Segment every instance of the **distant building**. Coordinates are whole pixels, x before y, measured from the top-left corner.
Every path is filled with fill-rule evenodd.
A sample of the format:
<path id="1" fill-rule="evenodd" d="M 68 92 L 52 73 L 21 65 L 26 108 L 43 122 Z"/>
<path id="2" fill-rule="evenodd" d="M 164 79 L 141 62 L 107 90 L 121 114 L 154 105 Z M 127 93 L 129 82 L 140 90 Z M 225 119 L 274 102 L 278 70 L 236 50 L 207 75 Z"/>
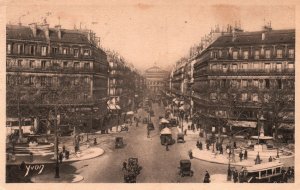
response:
<path id="1" fill-rule="evenodd" d="M 166 88 L 168 84 L 167 78 L 168 78 L 169 73 L 156 66 L 153 66 L 145 71 L 145 75 L 147 88 L 150 92 L 151 93 L 156 94 L 162 92 L 160 91 Z"/>
<path id="2" fill-rule="evenodd" d="M 49 24 L 40 25 L 33 23 L 28 26 L 10 25 L 6 25 L 6 67 L 7 87 L 6 91 L 7 95 L 7 119 L 12 118 L 33 118 L 38 126 L 43 125 L 50 125 L 48 120 L 54 117 L 54 108 L 57 107 L 57 111 L 60 115 L 59 124 L 68 123 L 67 119 L 72 112 L 78 125 L 81 121 L 90 127 L 92 124 L 92 119 L 87 119 L 91 113 L 95 114 L 95 118 L 100 118 L 104 114 L 103 105 L 105 105 L 107 94 L 107 78 L 108 64 L 105 52 L 99 48 L 99 39 L 92 31 L 86 30 L 74 30 L 62 29 L 60 25 L 55 26 L 55 28 L 49 28 Z M 75 117 L 75 113 L 83 113 L 78 116 Z M 67 117 L 66 113 L 70 114 Z"/>

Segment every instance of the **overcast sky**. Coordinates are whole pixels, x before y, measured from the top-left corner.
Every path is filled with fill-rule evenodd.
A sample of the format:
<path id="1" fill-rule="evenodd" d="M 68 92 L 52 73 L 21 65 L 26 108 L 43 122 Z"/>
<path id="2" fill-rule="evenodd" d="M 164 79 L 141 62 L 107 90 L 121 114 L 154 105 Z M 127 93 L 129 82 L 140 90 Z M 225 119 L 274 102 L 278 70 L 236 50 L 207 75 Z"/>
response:
<path id="1" fill-rule="evenodd" d="M 195 44 L 200 42 L 202 36 L 209 33 L 210 28 L 218 24 L 220 27 L 235 23 L 240 20 L 242 28 L 247 31 L 251 31 L 260 30 L 264 23 L 264 19 L 272 22 L 273 29 L 280 29 L 295 28 L 295 10 L 293 6 L 248 6 L 218 5 L 206 5 L 189 1 L 173 1 L 169 0 L 162 2 L 156 1 L 139 1 L 135 0 L 127 1 L 118 1 L 112 0 L 91 2 L 87 0 L 74 0 L 70 1 L 64 0 L 26 0 L 26 4 L 19 0 L 14 0 L 9 2 L 7 9 L 7 22 L 14 24 L 18 23 L 19 17 L 23 15 L 21 22 L 25 25 L 34 22 L 40 22 L 48 11 L 52 14 L 48 16 L 47 20 L 51 27 L 59 23 L 58 17 L 63 28 L 72 29 L 76 25 L 78 29 L 81 21 L 81 27 L 92 29 L 97 35 L 101 37 L 101 43 L 104 48 L 112 49 L 120 53 L 125 59 L 133 64 L 137 69 L 142 70 L 151 66 L 155 63 L 163 68 L 167 68 L 168 65 L 172 65 L 179 59 L 187 54 L 190 47 Z"/>

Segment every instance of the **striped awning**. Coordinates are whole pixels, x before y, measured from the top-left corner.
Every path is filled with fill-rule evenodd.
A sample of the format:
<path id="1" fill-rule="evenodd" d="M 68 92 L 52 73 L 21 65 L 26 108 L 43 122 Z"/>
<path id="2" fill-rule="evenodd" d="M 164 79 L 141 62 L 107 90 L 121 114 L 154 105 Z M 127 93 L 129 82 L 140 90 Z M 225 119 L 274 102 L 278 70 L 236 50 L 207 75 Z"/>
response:
<path id="1" fill-rule="evenodd" d="M 256 128 L 257 124 L 257 122 L 251 121 L 239 121 L 229 120 L 228 123 L 228 125 L 230 125 L 234 127 L 243 127 L 248 128 L 246 127 L 251 128 Z"/>

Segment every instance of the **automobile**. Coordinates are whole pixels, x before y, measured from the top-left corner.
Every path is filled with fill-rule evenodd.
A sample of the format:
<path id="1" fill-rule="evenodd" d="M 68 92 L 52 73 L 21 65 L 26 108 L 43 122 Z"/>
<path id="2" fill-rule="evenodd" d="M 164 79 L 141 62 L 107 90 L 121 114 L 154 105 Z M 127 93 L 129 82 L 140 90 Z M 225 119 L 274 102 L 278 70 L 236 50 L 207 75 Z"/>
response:
<path id="1" fill-rule="evenodd" d="M 122 148 L 124 145 L 123 141 L 123 137 L 116 137 L 115 140 L 115 148 Z"/>
<path id="2" fill-rule="evenodd" d="M 146 117 L 144 118 L 143 119 L 143 124 L 147 124 L 148 122 L 148 118 Z"/>
<path id="3" fill-rule="evenodd" d="M 182 177 L 186 176 L 190 176 L 192 177 L 194 173 L 191 169 L 191 161 L 189 160 L 180 160 L 179 175 Z"/>
<path id="4" fill-rule="evenodd" d="M 177 143 L 184 143 L 185 142 L 184 138 L 184 134 L 182 133 L 178 133 L 177 136 Z"/>
<path id="5" fill-rule="evenodd" d="M 138 162 L 138 158 L 129 158 L 128 161 L 128 170 L 133 172 L 137 175 L 139 175 L 141 170 L 142 170 L 142 168 L 139 164 Z"/>
<path id="6" fill-rule="evenodd" d="M 150 121 L 147 125 L 147 129 L 150 130 L 155 130 L 154 124 L 151 122 Z"/>
<path id="7" fill-rule="evenodd" d="M 173 126 L 177 126 L 177 124 L 178 124 L 176 119 L 175 118 L 171 118 L 170 120 L 169 118 L 169 124 L 170 122 L 171 126 L 175 127 Z"/>
<path id="8" fill-rule="evenodd" d="M 284 181 L 283 173 L 285 172 L 283 169 L 283 163 L 279 162 L 280 161 L 275 161 L 273 162 L 268 162 L 255 165 L 248 167 L 247 167 L 242 171 L 240 173 L 240 182 L 243 183 L 280 183 Z"/>
<path id="9" fill-rule="evenodd" d="M 167 145 L 165 144 L 172 145 L 176 142 L 175 141 L 172 137 L 172 133 L 170 129 L 167 127 L 166 127 L 162 129 L 160 133 L 161 146 L 162 145 Z"/>

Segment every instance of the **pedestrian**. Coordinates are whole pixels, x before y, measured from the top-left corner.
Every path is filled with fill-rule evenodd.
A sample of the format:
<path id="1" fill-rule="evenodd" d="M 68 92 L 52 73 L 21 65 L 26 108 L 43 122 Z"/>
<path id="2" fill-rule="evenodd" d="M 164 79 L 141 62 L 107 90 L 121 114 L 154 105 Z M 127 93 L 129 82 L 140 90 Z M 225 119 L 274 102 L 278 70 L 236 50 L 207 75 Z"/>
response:
<path id="1" fill-rule="evenodd" d="M 147 138 L 150 138 L 150 131 L 147 127 Z"/>
<path id="2" fill-rule="evenodd" d="M 21 171 L 25 170 L 26 169 L 26 165 L 24 161 L 23 160 L 19 167 Z"/>
<path id="3" fill-rule="evenodd" d="M 238 181 L 238 173 L 236 169 L 235 169 L 233 173 L 234 184 L 235 183 L 239 182 Z"/>
<path id="4" fill-rule="evenodd" d="M 233 144 L 234 149 L 238 148 L 237 147 L 235 140 Z"/>
<path id="5" fill-rule="evenodd" d="M 94 145 L 97 145 L 97 138 L 94 138 Z"/>
<path id="6" fill-rule="evenodd" d="M 244 159 L 247 160 L 247 155 L 248 153 L 246 148 L 244 154 Z"/>
<path id="7" fill-rule="evenodd" d="M 123 165 L 122 171 L 126 170 L 125 171 L 128 169 L 127 168 L 127 162 L 125 161 L 124 160 Z"/>
<path id="8" fill-rule="evenodd" d="M 63 157 L 63 153 L 61 151 L 59 154 L 59 159 L 60 163 L 62 163 Z"/>
<path id="9" fill-rule="evenodd" d="M 66 150 L 66 149 L 65 145 L 63 145 L 62 150 L 64 153 Z"/>
<path id="10" fill-rule="evenodd" d="M 199 140 L 196 142 L 196 147 L 199 148 L 200 147 Z"/>
<path id="11" fill-rule="evenodd" d="M 30 162 L 33 162 L 33 154 L 34 153 L 30 152 Z"/>
<path id="12" fill-rule="evenodd" d="M 204 177 L 204 181 L 202 182 L 206 183 L 210 183 L 210 175 L 207 170 Z"/>
<path id="13" fill-rule="evenodd" d="M 223 154 L 223 148 L 221 144 L 219 150 L 220 148 L 220 154 Z"/>
<path id="14" fill-rule="evenodd" d="M 202 142 L 200 141 L 199 145 L 199 149 L 202 150 Z"/>
<path id="15" fill-rule="evenodd" d="M 268 160 L 269 162 L 273 162 L 271 161 L 273 160 L 271 156 L 270 156 Z"/>
<path id="16" fill-rule="evenodd" d="M 168 142 L 166 142 L 166 151 L 169 151 Z"/>
<path id="17" fill-rule="evenodd" d="M 184 135 L 187 136 L 187 129 L 184 130 Z"/>
<path id="18" fill-rule="evenodd" d="M 195 126 L 193 126 L 195 125 L 191 126 L 192 131 L 195 132 Z"/>
<path id="19" fill-rule="evenodd" d="M 241 151 L 239 154 L 240 162 L 242 162 L 243 155 Z"/>
<path id="20" fill-rule="evenodd" d="M 209 144 L 210 143 L 206 142 L 206 149 L 209 150 L 211 150 L 209 148 Z"/>

